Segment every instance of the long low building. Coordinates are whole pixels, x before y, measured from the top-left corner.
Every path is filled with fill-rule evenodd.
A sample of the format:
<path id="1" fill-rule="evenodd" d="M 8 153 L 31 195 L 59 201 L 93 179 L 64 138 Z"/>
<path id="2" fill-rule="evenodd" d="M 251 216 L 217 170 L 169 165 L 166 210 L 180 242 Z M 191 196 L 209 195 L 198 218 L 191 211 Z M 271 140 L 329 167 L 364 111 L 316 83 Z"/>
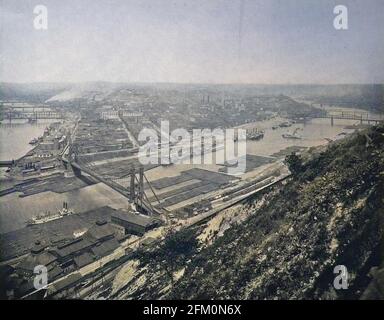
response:
<path id="1" fill-rule="evenodd" d="M 129 212 L 115 211 L 111 216 L 111 223 L 115 224 L 124 228 L 126 234 L 132 234 L 141 236 L 148 231 L 157 227 L 160 225 L 160 220 L 148 216 L 133 212 Z"/>

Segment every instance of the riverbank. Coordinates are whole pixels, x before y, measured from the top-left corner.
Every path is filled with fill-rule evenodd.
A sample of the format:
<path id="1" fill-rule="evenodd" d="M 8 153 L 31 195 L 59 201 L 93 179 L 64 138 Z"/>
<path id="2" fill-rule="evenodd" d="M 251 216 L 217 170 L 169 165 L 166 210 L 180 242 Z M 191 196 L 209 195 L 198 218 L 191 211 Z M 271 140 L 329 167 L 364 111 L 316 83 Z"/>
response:
<path id="1" fill-rule="evenodd" d="M 12 122 L 8 122 L 4 121 L 0 124 L 0 161 L 16 160 L 22 157 L 26 154 L 33 149 L 34 146 L 29 144 L 29 143 L 33 138 L 37 138 L 43 134 L 44 130 L 52 121 L 39 121 L 36 123 L 29 123 L 23 120 L 13 120 Z"/>

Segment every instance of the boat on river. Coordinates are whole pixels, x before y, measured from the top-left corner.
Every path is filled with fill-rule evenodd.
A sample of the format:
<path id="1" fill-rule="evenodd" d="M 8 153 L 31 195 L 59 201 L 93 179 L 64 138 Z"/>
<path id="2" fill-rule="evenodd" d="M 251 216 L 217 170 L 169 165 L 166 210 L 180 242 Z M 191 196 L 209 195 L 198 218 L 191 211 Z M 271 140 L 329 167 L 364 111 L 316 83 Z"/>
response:
<path id="1" fill-rule="evenodd" d="M 47 213 L 38 215 L 27 221 L 27 226 L 30 226 L 44 223 L 52 221 L 74 214 L 74 211 L 64 206 L 63 208 L 56 213 L 52 213 L 48 212 Z"/>
<path id="2" fill-rule="evenodd" d="M 297 132 L 299 129 L 300 128 L 296 128 L 292 134 L 290 133 L 286 133 L 282 134 L 282 137 L 286 139 L 302 139 L 302 137 L 301 136 L 297 134 Z"/>

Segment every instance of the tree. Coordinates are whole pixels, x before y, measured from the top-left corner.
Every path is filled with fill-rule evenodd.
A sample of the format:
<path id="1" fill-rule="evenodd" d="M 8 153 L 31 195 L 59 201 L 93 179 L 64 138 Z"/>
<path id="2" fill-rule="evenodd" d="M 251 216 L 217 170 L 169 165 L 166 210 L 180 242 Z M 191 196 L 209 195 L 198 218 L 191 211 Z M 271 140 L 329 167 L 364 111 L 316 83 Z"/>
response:
<path id="1" fill-rule="evenodd" d="M 289 155 L 287 155 L 284 162 L 288 167 L 292 174 L 296 175 L 297 174 L 301 171 L 302 167 L 302 160 L 300 156 L 299 156 L 294 152 L 293 152 Z"/>
<path id="2" fill-rule="evenodd" d="M 184 265 L 188 259 L 189 259 L 197 252 L 198 242 L 194 231 L 190 229 L 185 229 L 177 232 L 169 231 L 164 240 L 156 250 L 146 255 L 143 256 L 144 260 L 155 266 L 156 265 L 162 269 L 170 278 L 172 285 L 174 284 L 173 273 L 178 270 L 179 267 Z"/>

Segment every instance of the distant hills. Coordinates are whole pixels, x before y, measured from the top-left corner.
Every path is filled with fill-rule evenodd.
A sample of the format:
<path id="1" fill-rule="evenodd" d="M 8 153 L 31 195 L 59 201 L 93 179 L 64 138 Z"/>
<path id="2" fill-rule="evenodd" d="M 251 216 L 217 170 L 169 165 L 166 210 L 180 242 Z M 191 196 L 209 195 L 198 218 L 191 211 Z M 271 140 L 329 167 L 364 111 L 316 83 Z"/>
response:
<path id="1" fill-rule="evenodd" d="M 159 83 L 118 83 L 97 81 L 99 82 L 69 83 L 33 83 L 29 84 L 15 83 L 0 83 L 0 100 L 26 100 L 39 102 L 66 101 L 70 101 L 76 99 L 89 98 L 96 95 L 100 99 L 104 99 L 108 97 L 113 97 L 113 92 L 123 89 L 134 89 L 149 90 L 154 89 L 168 91 L 174 90 L 187 91 L 189 90 L 203 92 L 224 92 L 239 96 L 262 95 L 277 95 L 281 94 L 296 98 L 306 99 L 318 103 L 346 107 L 351 107 L 360 108 L 373 111 L 384 112 L 384 84 L 352 84 L 330 85 L 256 85 L 246 84 L 242 85 L 236 84 L 193 84 Z"/>

